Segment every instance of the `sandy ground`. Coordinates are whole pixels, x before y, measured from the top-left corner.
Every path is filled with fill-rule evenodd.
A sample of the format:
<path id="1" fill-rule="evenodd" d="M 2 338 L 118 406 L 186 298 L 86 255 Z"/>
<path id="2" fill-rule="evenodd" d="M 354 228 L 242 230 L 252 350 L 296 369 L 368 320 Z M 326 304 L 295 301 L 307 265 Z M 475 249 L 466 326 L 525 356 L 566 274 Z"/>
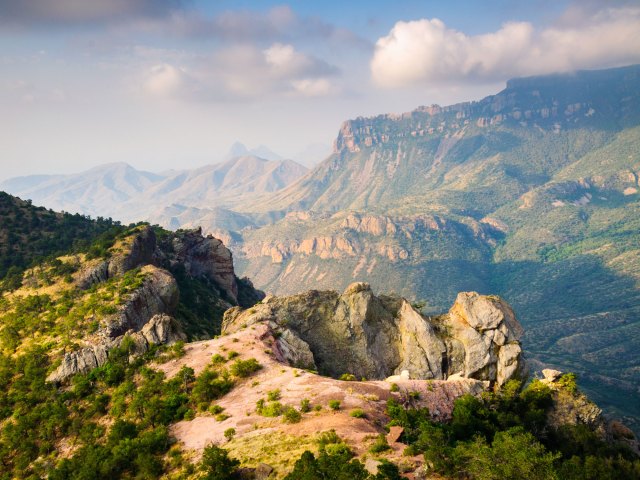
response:
<path id="1" fill-rule="evenodd" d="M 199 453 L 208 444 L 230 445 L 244 441 L 248 445 L 258 445 L 262 437 L 267 443 L 273 438 L 300 437 L 301 444 L 321 432 L 333 430 L 362 458 L 366 458 L 368 449 L 378 435 L 386 432 L 384 427 L 390 421 L 385 412 L 387 400 L 392 397 L 400 401 L 409 397 L 408 392 L 417 392 L 418 399 L 411 400 L 414 406 L 428 407 L 433 417 L 445 419 L 450 416 L 454 399 L 466 393 L 479 391 L 483 385 L 475 380 L 443 381 L 409 380 L 397 382 L 400 392 L 391 392 L 391 383 L 384 381 L 341 381 L 291 367 L 278 360 L 275 341 L 266 325 L 256 325 L 216 339 L 188 344 L 183 357 L 155 366 L 170 378 L 184 365 L 192 367 L 197 375 L 209 364 L 214 353 L 227 357 L 230 351 L 237 351 L 239 359 L 255 358 L 264 367 L 249 378 L 241 380 L 230 393 L 215 402 L 230 417 L 220 422 L 211 413 L 203 412 L 191 421 L 182 421 L 172 426 L 172 433 L 185 448 Z M 301 422 L 293 424 L 284 423 L 281 417 L 267 418 L 256 413 L 256 401 L 267 398 L 267 393 L 279 389 L 281 405 L 299 408 L 302 399 L 309 399 L 312 407 L 321 406 L 320 410 L 303 414 Z M 395 442 L 384 456 L 393 460 L 419 464 L 420 458 L 401 457 L 406 445 Z M 265 450 L 260 445 L 252 458 L 252 451 L 243 451 L 245 463 L 250 465 L 252 460 L 259 461 L 259 449 Z M 364 410 L 367 418 L 352 418 L 349 413 L 356 408 Z M 223 432 L 232 427 L 236 432 L 233 441 L 228 443 Z M 336 412 L 327 406 L 331 400 L 340 400 L 340 409 Z"/>

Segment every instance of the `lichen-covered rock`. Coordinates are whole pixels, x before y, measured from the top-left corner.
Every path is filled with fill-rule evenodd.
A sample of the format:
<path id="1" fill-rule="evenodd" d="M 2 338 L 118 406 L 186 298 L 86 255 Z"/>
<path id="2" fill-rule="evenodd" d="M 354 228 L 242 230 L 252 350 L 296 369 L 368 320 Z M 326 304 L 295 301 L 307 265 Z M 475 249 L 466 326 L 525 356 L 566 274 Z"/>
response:
<path id="1" fill-rule="evenodd" d="M 75 274 L 75 284 L 81 289 L 85 290 L 96 284 L 106 281 L 109 277 L 108 271 L 109 265 L 109 261 L 99 261 L 97 262 L 92 262 L 85 265 Z"/>
<path id="2" fill-rule="evenodd" d="M 285 329 L 280 332 L 276 339 L 276 355 L 280 360 L 285 362 L 290 365 L 305 369 L 310 369 L 314 370 L 318 367 L 315 364 L 314 358 L 309 345 L 289 329 Z"/>
<path id="3" fill-rule="evenodd" d="M 121 275 L 132 269 L 142 265 L 152 264 L 156 250 L 156 236 L 152 228 L 147 226 L 140 229 L 138 233 L 126 239 L 124 251 L 116 254 L 109 260 L 108 269 L 108 274 L 109 278 Z"/>
<path id="4" fill-rule="evenodd" d="M 406 371 L 412 379 L 445 379 L 454 374 L 502 385 L 511 378 L 522 374 L 524 369 L 519 340 L 522 330 L 510 307 L 498 297 L 488 297 L 473 293 L 461 293 L 451 311 L 447 314 L 427 320 L 404 299 L 391 296 L 375 296 L 367 283 L 350 284 L 341 295 L 332 291 L 310 291 L 288 297 L 270 297 L 247 311 L 237 307 L 226 312 L 223 322 L 223 333 L 230 333 L 256 323 L 267 323 L 282 336 L 287 332 L 285 349 L 290 357 L 295 356 L 296 343 L 291 340 L 296 335 L 303 343 L 300 354 L 307 356 L 306 347 L 310 350 L 315 364 L 321 373 L 335 377 L 348 373 L 361 377 L 381 379 Z"/>

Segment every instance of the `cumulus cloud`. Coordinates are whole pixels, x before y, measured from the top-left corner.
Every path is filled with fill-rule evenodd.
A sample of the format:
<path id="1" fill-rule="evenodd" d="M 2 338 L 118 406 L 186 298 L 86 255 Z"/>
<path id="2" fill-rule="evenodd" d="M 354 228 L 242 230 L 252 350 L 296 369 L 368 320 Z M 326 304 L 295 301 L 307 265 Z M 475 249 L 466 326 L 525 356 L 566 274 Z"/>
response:
<path id="1" fill-rule="evenodd" d="M 179 68 L 169 64 L 163 63 L 151 67 L 148 72 L 144 84 L 144 88 L 149 94 L 160 96 L 167 96 L 182 95 L 189 86 L 191 81 L 185 71 Z"/>
<path id="2" fill-rule="evenodd" d="M 0 0 L 0 23 L 9 24 L 27 25 L 36 24 L 62 25 L 104 22 L 135 17 L 155 17 L 162 16 L 182 7 L 185 2 L 181 0 L 17 0 Z"/>
<path id="3" fill-rule="evenodd" d="M 529 22 L 513 22 L 504 24 L 497 32 L 471 36 L 447 27 L 439 18 L 396 23 L 388 35 L 378 39 L 370 66 L 374 83 L 384 87 L 397 87 L 421 84 L 444 84 L 503 80 L 511 76 L 541 74 L 587 68 L 602 68 L 640 62 L 640 6 L 627 5 L 584 12 L 579 16 L 572 12 L 572 18 L 565 15 L 559 25 L 537 30 Z"/>
<path id="4" fill-rule="evenodd" d="M 143 88 L 146 93 L 161 97 L 182 99 L 224 101 L 249 99 L 267 95 L 283 95 L 320 96 L 333 94 L 338 91 L 331 80 L 338 72 L 337 68 L 313 56 L 302 53 L 289 44 L 274 43 L 267 48 L 261 49 L 252 45 L 237 45 L 221 49 L 210 56 L 202 57 L 189 68 L 177 67 L 170 63 L 155 64 L 148 69 L 144 77 Z"/>

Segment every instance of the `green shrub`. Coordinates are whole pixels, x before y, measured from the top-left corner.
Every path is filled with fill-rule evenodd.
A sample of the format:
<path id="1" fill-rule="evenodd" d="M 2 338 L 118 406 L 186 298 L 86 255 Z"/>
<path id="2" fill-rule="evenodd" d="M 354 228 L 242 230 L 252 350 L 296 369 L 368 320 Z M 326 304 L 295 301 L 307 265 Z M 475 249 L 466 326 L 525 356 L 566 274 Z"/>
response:
<path id="1" fill-rule="evenodd" d="M 227 360 L 221 355 L 217 353 L 213 355 L 211 361 L 214 364 L 221 364 L 226 362 Z"/>
<path id="2" fill-rule="evenodd" d="M 355 375 L 348 373 L 343 373 L 339 378 L 339 380 L 344 381 L 356 381 L 357 379 Z"/>
<path id="3" fill-rule="evenodd" d="M 341 405 L 341 402 L 338 400 L 330 400 L 328 404 L 330 408 L 331 409 L 335 411 L 339 410 Z"/>
<path id="4" fill-rule="evenodd" d="M 224 435 L 227 440 L 228 441 L 233 440 L 231 439 L 235 436 L 236 432 L 235 428 L 229 428 L 224 431 Z"/>
<path id="5" fill-rule="evenodd" d="M 390 449 L 388 443 L 384 434 L 379 434 L 375 441 L 370 448 L 369 452 L 374 454 L 383 452 Z"/>
<path id="6" fill-rule="evenodd" d="M 294 408 L 290 406 L 284 408 L 282 415 L 283 415 L 283 421 L 286 423 L 297 423 L 301 421 L 302 416 L 300 412 Z"/>
<path id="7" fill-rule="evenodd" d="M 231 373 L 235 376 L 242 378 L 248 377 L 254 373 L 262 368 L 262 367 L 255 358 L 244 360 L 237 360 L 232 364 L 231 369 Z"/>
<path id="8" fill-rule="evenodd" d="M 204 448 L 203 456 L 198 468 L 205 475 L 201 477 L 205 480 L 228 480 L 235 477 L 240 461 L 229 457 L 226 450 L 212 444 Z"/>
<path id="9" fill-rule="evenodd" d="M 358 418 L 366 418 L 366 414 L 363 409 L 359 408 L 357 408 L 352 410 L 351 409 L 350 415 L 351 417 Z"/>
<path id="10" fill-rule="evenodd" d="M 305 398 L 306 399 L 302 399 L 300 403 L 300 412 L 305 413 L 309 412 L 311 411 L 311 407 L 310 400 Z"/>
<path id="11" fill-rule="evenodd" d="M 224 408 L 219 405 L 215 404 L 214 404 L 209 407 L 209 412 L 213 414 L 214 415 L 216 415 L 223 412 L 224 410 Z"/>
<path id="12" fill-rule="evenodd" d="M 267 400 L 270 401 L 275 401 L 280 399 L 281 397 L 281 391 L 278 389 L 277 389 L 267 392 Z"/>
<path id="13" fill-rule="evenodd" d="M 216 371 L 210 369 L 206 369 L 196 378 L 192 393 L 193 400 L 197 403 L 206 402 L 210 402 L 223 396 L 232 390 L 234 383 L 228 376 L 227 372 L 225 371 L 220 374 Z"/>

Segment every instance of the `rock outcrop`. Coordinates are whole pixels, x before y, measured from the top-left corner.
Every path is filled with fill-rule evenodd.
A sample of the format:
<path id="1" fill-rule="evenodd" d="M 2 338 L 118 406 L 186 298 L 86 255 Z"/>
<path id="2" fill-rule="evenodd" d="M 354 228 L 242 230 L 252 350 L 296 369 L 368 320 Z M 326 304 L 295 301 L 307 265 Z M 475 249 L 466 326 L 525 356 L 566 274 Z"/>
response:
<path id="1" fill-rule="evenodd" d="M 205 277 L 213 281 L 231 302 L 237 302 L 238 292 L 238 285 L 233 266 L 232 252 L 219 240 L 210 235 L 203 237 L 201 229 L 183 230 L 170 235 L 169 239 L 158 240 L 152 228 L 147 226 L 139 229 L 137 233 L 122 240 L 108 260 L 91 263 L 76 274 L 76 284 L 83 289 L 117 276 L 137 267 L 149 264 L 170 269 L 181 265 L 187 274 L 193 277 Z"/>
<path id="2" fill-rule="evenodd" d="M 176 232 L 158 239 L 153 228 L 146 226 L 140 228 L 133 234 L 119 240 L 110 250 L 111 255 L 107 260 L 91 261 L 76 274 L 76 285 L 83 290 L 120 276 L 138 267 L 144 278 L 141 286 L 131 293 L 115 314 L 109 315 L 101 319 L 98 331 L 88 339 L 84 348 L 65 354 L 59 367 L 49 375 L 48 381 L 61 382 L 78 373 L 85 373 L 106 363 L 111 349 L 120 345 L 126 335 L 133 341 L 132 354 L 142 354 L 148 350 L 151 344 L 169 344 L 187 338 L 180 324 L 174 317 L 179 300 L 179 286 L 172 272 L 182 271 L 187 276 L 207 279 L 207 285 L 220 296 L 219 301 L 223 309 L 239 302 L 240 295 L 245 303 L 252 303 L 263 297 L 248 281 L 238 281 L 234 272 L 231 252 L 217 239 L 211 236 L 203 237 L 200 229 Z M 282 339 L 282 347 L 288 359 L 302 363 L 314 363 L 311 353 L 304 352 L 303 343 L 297 337 L 284 335 Z M 287 349 L 287 337 L 291 343 Z"/>
<path id="3" fill-rule="evenodd" d="M 521 358 L 522 350 L 519 341 L 524 332 L 509 305 L 498 297 L 480 295 L 474 292 L 462 292 L 458 296 L 451 310 L 443 319 L 442 324 L 448 333 L 445 340 L 449 354 L 447 367 L 449 375 L 458 373 L 465 377 L 494 381 L 500 386 L 509 379 L 523 374 L 524 363 Z"/>
<path id="4" fill-rule="evenodd" d="M 233 307 L 224 314 L 222 333 L 231 333 L 255 323 L 267 323 L 276 334 L 276 347 L 290 363 L 313 363 L 319 372 L 334 377 L 347 373 L 370 379 L 384 379 L 393 375 L 408 374 L 413 379 L 445 379 L 452 375 L 486 381 L 499 386 L 525 372 L 519 341 L 522 330 L 511 309 L 503 300 L 474 293 L 460 293 L 450 313 L 436 317 L 425 318 L 402 297 L 375 295 L 367 283 L 353 283 L 342 294 L 332 291 L 310 291 L 290 297 L 270 297 L 248 310 Z"/>
<path id="5" fill-rule="evenodd" d="M 151 266 L 147 266 L 142 270 L 146 277 L 142 286 L 131 294 L 128 300 L 117 313 L 106 317 L 90 345 L 77 351 L 66 353 L 57 369 L 48 376 L 47 380 L 58 383 L 78 373 L 86 373 L 94 368 L 104 365 L 108 360 L 110 350 L 120 345 L 126 335 L 130 336 L 135 345 L 134 354 L 141 354 L 147 351 L 151 343 L 158 344 L 168 344 L 187 339 L 180 326 L 173 317 L 169 316 L 176 308 L 178 301 L 178 287 L 176 281 L 167 271 Z"/>
<path id="6" fill-rule="evenodd" d="M 171 240 L 171 252 L 165 254 L 172 266 L 178 264 L 183 265 L 187 273 L 194 277 L 206 277 L 214 281 L 233 303 L 237 301 L 238 291 L 238 286 L 234 272 L 232 253 L 220 240 L 210 235 L 204 237 L 200 228 L 193 230 L 178 231 Z"/>

